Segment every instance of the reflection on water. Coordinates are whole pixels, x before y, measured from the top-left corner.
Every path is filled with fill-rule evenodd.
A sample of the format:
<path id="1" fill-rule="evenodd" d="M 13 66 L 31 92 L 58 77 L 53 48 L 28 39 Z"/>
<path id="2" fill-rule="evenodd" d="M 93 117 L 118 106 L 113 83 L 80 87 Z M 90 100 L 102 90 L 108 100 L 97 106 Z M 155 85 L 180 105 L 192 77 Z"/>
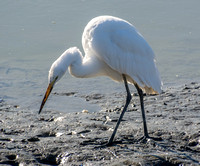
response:
<path id="1" fill-rule="evenodd" d="M 100 15 L 114 15 L 125 19 L 134 24 L 139 30 L 150 44 L 156 53 L 157 63 L 165 87 L 178 84 L 182 84 L 192 81 L 199 81 L 200 71 L 200 50 L 199 46 L 200 40 L 200 33 L 199 29 L 200 25 L 199 11 L 200 1 L 196 0 L 186 1 L 188 0 L 178 1 L 155 1 L 157 0 L 141 1 L 137 0 L 131 1 L 127 0 L 95 1 L 84 0 L 76 1 L 48 1 L 44 0 L 32 1 L 27 1 L 22 0 L 18 1 L 2 1 L 0 7 L 0 71 L 0 99 L 3 99 L 11 103 L 35 110 L 39 108 L 42 96 L 46 88 L 48 71 L 51 64 L 66 48 L 73 46 L 77 46 L 81 49 L 81 36 L 83 29 L 89 20 L 94 17 Z M 100 93 L 111 94 L 117 91 L 124 91 L 123 85 L 115 83 L 106 78 L 82 79 L 76 79 L 68 75 L 56 86 L 55 91 L 62 91 L 69 92 L 76 91 L 84 95 L 96 93 Z M 89 104 L 82 99 L 70 97 L 64 97 L 52 96 L 45 107 L 60 110 L 70 106 L 68 110 L 79 111 L 86 109 L 96 110 L 100 109 L 98 106 Z"/>

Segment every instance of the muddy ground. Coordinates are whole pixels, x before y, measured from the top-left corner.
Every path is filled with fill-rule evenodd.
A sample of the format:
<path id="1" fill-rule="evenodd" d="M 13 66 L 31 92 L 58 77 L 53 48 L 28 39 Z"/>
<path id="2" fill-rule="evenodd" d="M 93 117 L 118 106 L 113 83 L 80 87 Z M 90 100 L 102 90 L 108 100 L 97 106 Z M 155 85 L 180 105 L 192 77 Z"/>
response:
<path id="1" fill-rule="evenodd" d="M 138 141 L 143 135 L 143 131 L 142 120 L 138 96 L 134 93 L 132 102 L 121 123 L 115 138 L 113 146 L 108 147 L 100 146 L 108 141 L 111 134 L 122 109 L 125 97 L 125 94 L 111 94 L 111 96 L 106 96 L 102 94 L 91 94 L 83 96 L 79 96 L 73 92 L 66 92 L 66 95 L 71 95 L 75 97 L 83 97 L 89 102 L 98 104 L 102 106 L 102 111 L 94 113 L 82 110 L 78 113 L 61 113 L 57 110 L 45 110 L 39 115 L 35 111 L 23 110 L 17 105 L 12 106 L 1 100 L 0 107 L 0 164 L 7 165 L 89 165 L 110 165 L 114 166 L 129 165 L 200 165 L 200 84 L 194 82 L 190 84 L 177 87 L 167 88 L 161 95 L 155 96 L 145 96 L 144 100 L 148 127 L 150 136 L 155 137 L 159 137 L 162 139 L 157 141 L 149 140 L 145 143 Z M 103 107 L 106 103 L 110 103 L 110 106 Z"/>

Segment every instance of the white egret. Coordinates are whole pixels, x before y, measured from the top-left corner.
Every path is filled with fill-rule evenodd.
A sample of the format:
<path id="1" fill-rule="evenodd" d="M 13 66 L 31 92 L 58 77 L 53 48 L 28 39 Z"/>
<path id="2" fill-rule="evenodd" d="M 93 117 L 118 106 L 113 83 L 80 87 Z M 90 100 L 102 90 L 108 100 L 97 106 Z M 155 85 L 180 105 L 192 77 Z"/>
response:
<path id="1" fill-rule="evenodd" d="M 85 78 L 99 76 L 107 76 L 116 81 L 120 82 L 124 82 L 127 96 L 125 105 L 114 130 L 109 140 L 107 145 L 111 145 L 121 120 L 132 98 L 129 90 L 128 83 L 135 85 L 140 98 L 141 109 L 142 113 L 144 133 L 144 139 L 149 138 L 146 122 L 143 100 L 143 91 L 149 94 L 157 94 L 161 92 L 161 87 L 162 85 L 158 70 L 155 63 L 154 52 L 143 37 L 132 24 L 122 19 L 111 16 L 98 16 L 100 17 L 93 18 L 85 27 L 82 37 L 82 45 L 85 53 L 84 57 L 78 48 L 74 47 L 67 49 L 52 65 L 50 69 L 48 78 L 49 84 L 39 110 L 40 113 L 54 85 L 65 73 L 68 69 L 71 75 L 80 78 Z"/>

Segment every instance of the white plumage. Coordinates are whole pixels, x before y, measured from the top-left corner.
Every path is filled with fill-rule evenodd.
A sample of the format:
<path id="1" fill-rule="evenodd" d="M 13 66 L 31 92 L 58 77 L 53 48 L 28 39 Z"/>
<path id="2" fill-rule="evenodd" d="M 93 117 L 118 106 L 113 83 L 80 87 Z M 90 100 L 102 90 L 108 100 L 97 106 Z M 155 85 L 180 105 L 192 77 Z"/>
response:
<path id="1" fill-rule="evenodd" d="M 82 38 L 82 42 L 83 48 L 85 52 L 85 58 L 89 60 L 91 56 L 93 60 L 94 58 L 98 58 L 98 63 L 102 63 L 104 67 L 103 71 L 101 71 L 103 75 L 106 75 L 117 81 L 122 81 L 121 73 L 128 75 L 128 82 L 132 83 L 136 82 L 140 87 L 148 93 L 161 93 L 161 82 L 160 78 L 159 73 L 155 65 L 155 62 L 153 50 L 151 48 L 140 33 L 135 29 L 135 27 L 126 21 L 122 20 L 122 19 L 110 16 L 100 16 L 91 20 L 87 25 L 84 30 Z"/>
<path id="2" fill-rule="evenodd" d="M 74 47 L 67 49 L 52 65 L 49 72 L 49 84 L 40 108 L 39 113 L 40 113 L 54 85 L 63 75 L 69 69 L 70 74 L 76 77 L 85 78 L 99 76 L 108 76 L 114 80 L 120 82 L 124 81 L 127 93 L 127 99 L 126 104 L 115 129 L 108 144 L 112 143 L 113 139 L 123 115 L 126 110 L 131 99 L 131 97 L 127 83 L 134 84 L 140 96 L 141 106 L 143 116 L 144 130 L 145 138 L 149 137 L 148 135 L 143 105 L 143 95 L 142 90 L 151 94 L 156 94 L 161 92 L 161 85 L 162 85 L 157 67 L 156 68 L 154 53 L 150 46 L 143 37 L 136 29 L 133 25 L 126 21 L 116 17 L 110 16 L 100 16 L 91 20 L 85 27 L 82 37 L 82 43 L 85 54 L 84 57 L 78 48 Z"/>

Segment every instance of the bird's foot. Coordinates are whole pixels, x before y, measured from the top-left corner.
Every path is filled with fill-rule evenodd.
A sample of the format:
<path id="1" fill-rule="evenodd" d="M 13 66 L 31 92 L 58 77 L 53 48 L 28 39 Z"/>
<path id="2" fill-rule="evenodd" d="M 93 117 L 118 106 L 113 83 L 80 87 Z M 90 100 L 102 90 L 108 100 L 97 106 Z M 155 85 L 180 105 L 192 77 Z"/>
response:
<path id="1" fill-rule="evenodd" d="M 109 147 L 114 145 L 114 142 L 113 141 L 109 141 L 106 143 L 102 145 L 105 147 Z"/>
<path id="2" fill-rule="evenodd" d="M 122 141 L 113 141 L 115 142 L 111 141 L 106 142 L 100 143 L 102 144 L 95 148 L 105 148 L 113 146 L 115 146 L 122 143 Z"/>
<path id="3" fill-rule="evenodd" d="M 97 146 L 94 148 L 99 149 L 100 147 L 100 149 L 109 147 L 115 145 L 113 144 L 116 144 L 111 141 L 104 141 L 102 142 Z"/>
<path id="4" fill-rule="evenodd" d="M 147 137 L 148 136 L 144 136 L 140 138 L 136 141 L 142 143 L 147 143 L 147 142 L 149 138 L 149 136 Z"/>

